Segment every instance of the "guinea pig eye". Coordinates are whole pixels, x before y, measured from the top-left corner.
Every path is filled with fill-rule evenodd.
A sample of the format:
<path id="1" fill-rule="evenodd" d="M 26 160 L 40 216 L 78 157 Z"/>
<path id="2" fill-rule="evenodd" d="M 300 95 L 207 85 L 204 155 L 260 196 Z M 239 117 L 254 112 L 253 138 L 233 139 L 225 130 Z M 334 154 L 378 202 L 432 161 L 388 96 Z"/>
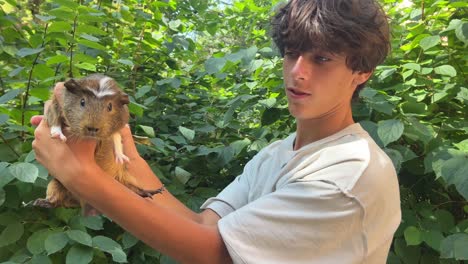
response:
<path id="1" fill-rule="evenodd" d="M 85 100 L 83 97 L 80 102 L 81 107 L 84 107 L 85 105 Z"/>
<path id="2" fill-rule="evenodd" d="M 112 111 L 112 103 L 109 103 L 107 107 L 107 108 L 109 112 Z"/>

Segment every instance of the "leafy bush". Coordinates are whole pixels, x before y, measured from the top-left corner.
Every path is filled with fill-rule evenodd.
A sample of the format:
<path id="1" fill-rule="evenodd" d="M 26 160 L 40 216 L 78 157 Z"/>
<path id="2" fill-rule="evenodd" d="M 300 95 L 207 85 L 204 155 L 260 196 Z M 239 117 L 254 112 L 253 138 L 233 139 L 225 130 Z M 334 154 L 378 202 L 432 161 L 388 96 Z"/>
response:
<path id="1" fill-rule="evenodd" d="M 116 79 L 131 97 L 131 126 L 140 139 L 138 149 L 172 193 L 196 211 L 206 198 L 215 195 L 236 176 L 251 157 L 270 142 L 283 138 L 295 129 L 294 121 L 288 114 L 281 78 L 281 61 L 268 36 L 269 18 L 276 1 L 235 1 L 231 4 L 208 0 L 158 1 L 106 1 L 36 0 L 22 1 L 0 0 L 0 262 L 17 263 L 87 263 L 91 262 L 170 263 L 174 262 L 148 247 L 105 217 L 81 217 L 78 209 L 59 208 L 52 210 L 33 208 L 26 203 L 44 195 L 49 177 L 46 170 L 35 161 L 31 146 L 34 128 L 29 124 L 30 117 L 40 113 L 54 83 L 70 77 L 78 77 L 94 72 L 104 73 Z M 460 1 L 407 1 L 387 0 L 383 4 L 390 17 L 393 30 L 393 52 L 384 65 L 378 67 L 369 85 L 361 94 L 361 101 L 354 105 L 355 116 L 393 160 L 399 172 L 403 214 L 403 221 L 395 237 L 388 263 L 456 263 L 467 259 L 468 237 L 468 152 L 466 104 L 468 98 L 466 48 L 468 40 L 467 3 Z"/>

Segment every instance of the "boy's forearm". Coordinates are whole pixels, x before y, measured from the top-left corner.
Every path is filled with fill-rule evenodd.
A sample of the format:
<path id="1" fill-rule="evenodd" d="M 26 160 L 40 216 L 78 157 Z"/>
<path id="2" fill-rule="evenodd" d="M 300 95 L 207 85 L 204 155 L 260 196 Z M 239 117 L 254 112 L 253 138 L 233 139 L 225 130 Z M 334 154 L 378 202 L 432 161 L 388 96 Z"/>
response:
<path id="1" fill-rule="evenodd" d="M 164 185 L 159 178 L 155 175 L 150 167 L 144 159 L 140 158 L 135 160 L 130 161 L 127 165 L 129 171 L 137 180 L 139 187 L 146 190 L 155 190 L 160 188 Z M 186 217 L 199 223 L 203 222 L 202 221 L 201 216 L 191 210 L 170 193 L 166 188 L 161 194 L 155 194 L 152 199 L 148 200 L 150 201 L 164 207 L 169 208 L 178 213 Z"/>
<path id="2" fill-rule="evenodd" d="M 68 188 L 101 212 L 109 217 L 138 238 L 157 250 L 174 258 L 183 263 L 229 263 L 230 259 L 216 225 L 209 226 L 200 224 L 197 220 L 195 214 L 167 192 L 162 195 L 157 195 L 152 200 L 142 198 L 131 191 L 107 175 L 97 165 L 88 167 L 84 174 L 74 180 L 72 184 L 65 184 Z M 182 209 L 178 203 L 182 204 Z"/>

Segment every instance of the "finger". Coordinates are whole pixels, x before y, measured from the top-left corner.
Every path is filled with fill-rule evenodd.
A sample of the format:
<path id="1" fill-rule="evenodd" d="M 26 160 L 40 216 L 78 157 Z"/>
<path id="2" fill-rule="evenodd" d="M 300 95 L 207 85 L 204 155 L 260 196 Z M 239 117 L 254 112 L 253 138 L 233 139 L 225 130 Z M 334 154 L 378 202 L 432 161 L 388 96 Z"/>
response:
<path id="1" fill-rule="evenodd" d="M 44 137 L 45 139 L 45 137 L 50 135 L 50 129 L 46 121 L 47 120 L 41 120 L 37 126 L 34 132 L 34 135 L 36 139 L 40 139 Z"/>
<path id="2" fill-rule="evenodd" d="M 136 153 L 137 153 L 137 151 L 134 140 L 133 139 L 130 127 L 127 123 L 120 131 L 122 139 L 123 148 L 125 153 L 130 156 L 131 156 Z"/>
<path id="3" fill-rule="evenodd" d="M 30 123 L 34 126 L 38 126 L 41 121 L 43 120 L 43 116 L 41 115 L 34 115 L 36 116 L 32 116 L 30 120 Z"/>

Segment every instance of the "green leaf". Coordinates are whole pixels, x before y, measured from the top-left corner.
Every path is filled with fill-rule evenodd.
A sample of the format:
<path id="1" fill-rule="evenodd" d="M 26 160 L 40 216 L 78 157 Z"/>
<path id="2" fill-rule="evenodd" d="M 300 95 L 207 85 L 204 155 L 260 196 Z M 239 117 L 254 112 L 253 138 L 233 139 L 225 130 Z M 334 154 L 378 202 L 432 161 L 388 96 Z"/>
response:
<path id="1" fill-rule="evenodd" d="M 93 42 L 99 42 L 100 39 L 88 34 L 84 33 L 83 33 L 79 35 L 81 38 L 86 39 Z"/>
<path id="2" fill-rule="evenodd" d="M 449 236 L 442 241 L 441 246 L 441 258 L 454 258 L 458 260 L 468 260 L 468 256 L 466 248 L 468 248 L 468 234 L 464 233 L 458 233 Z"/>
<path id="3" fill-rule="evenodd" d="M 0 114 L 0 125 L 3 125 L 4 124 L 8 121 L 9 117 L 7 114 Z"/>
<path id="4" fill-rule="evenodd" d="M 25 182 L 34 183 L 36 180 L 39 174 L 39 172 L 38 168 L 34 165 L 30 163 L 15 163 L 9 167 L 10 173 L 16 178 L 21 181 Z"/>
<path id="5" fill-rule="evenodd" d="M 428 49 L 433 47 L 439 44 L 440 42 L 440 36 L 436 35 L 438 36 L 429 36 L 422 39 L 421 40 L 419 44 L 420 44 L 421 48 L 425 51 Z"/>
<path id="6" fill-rule="evenodd" d="M 56 22 L 52 22 L 48 28 L 48 33 L 57 32 L 67 32 L 72 30 L 72 27 L 70 23 L 62 21 L 54 21 Z"/>
<path id="7" fill-rule="evenodd" d="M 393 119 L 380 121 L 379 120 L 378 125 L 377 133 L 383 144 L 385 146 L 392 142 L 393 142 L 399 139 L 403 133 L 404 129 L 404 126 L 402 122 L 398 120 Z"/>
<path id="8" fill-rule="evenodd" d="M 404 263 L 411 264 L 415 263 L 419 263 L 419 261 L 421 254 L 421 250 L 419 247 L 413 246 L 407 246 L 405 241 L 402 239 L 395 239 L 394 242 L 395 253 L 400 257 L 403 259 Z"/>
<path id="9" fill-rule="evenodd" d="M 430 247 L 439 252 L 440 252 L 440 247 L 444 237 L 440 231 L 436 230 L 430 230 L 423 233 L 423 241 L 427 243 Z"/>
<path id="10" fill-rule="evenodd" d="M 10 77 L 14 77 L 18 75 L 20 73 L 26 68 L 24 67 L 20 67 L 22 66 L 18 67 L 10 72 L 8 75 Z"/>
<path id="11" fill-rule="evenodd" d="M 18 56 L 23 58 L 24 57 L 40 53 L 41 52 L 45 49 L 43 48 L 32 49 L 30 48 L 22 48 L 15 54 Z"/>
<path id="12" fill-rule="evenodd" d="M 86 264 L 91 262 L 93 258 L 94 253 L 92 248 L 88 247 L 78 244 L 74 245 L 73 245 L 67 253 L 66 258 L 66 264 Z"/>
<path id="13" fill-rule="evenodd" d="M 416 102 L 408 101 L 402 103 L 401 106 L 402 109 L 405 114 L 411 113 L 412 114 L 417 114 L 421 115 L 428 114 L 427 112 L 427 108 L 428 109 L 426 104 L 421 102 Z"/>
<path id="14" fill-rule="evenodd" d="M 23 92 L 23 89 L 12 89 L 14 90 L 10 90 L 4 94 L 0 97 L 0 104 L 2 104 L 6 103 L 15 98 L 21 93 Z"/>
<path id="15" fill-rule="evenodd" d="M 452 158 L 446 161 L 442 164 L 441 171 L 441 176 L 446 180 L 448 184 L 454 184 L 458 192 L 468 201 L 468 177 L 466 177 L 468 174 L 468 155 L 461 155 Z"/>
<path id="16" fill-rule="evenodd" d="M 463 103 L 468 104 L 468 89 L 464 87 L 462 87 L 456 97 L 459 101 Z"/>
<path id="17" fill-rule="evenodd" d="M 54 76 L 55 74 L 54 70 L 53 70 L 46 65 L 44 64 L 37 64 L 33 71 L 33 77 L 35 77 L 41 80 L 43 80 Z"/>
<path id="18" fill-rule="evenodd" d="M 120 59 L 116 61 L 118 62 L 128 66 L 133 67 L 134 65 L 134 64 L 131 60 L 125 59 Z"/>
<path id="19" fill-rule="evenodd" d="M 65 233 L 61 232 L 57 233 L 51 234 L 46 238 L 44 245 L 45 249 L 46 250 L 48 255 L 50 255 L 63 249 L 67 244 L 69 240 L 69 239 Z"/>
<path id="20" fill-rule="evenodd" d="M 404 236 L 407 243 L 407 245 L 419 245 L 422 241 L 422 236 L 421 231 L 417 228 L 413 226 L 410 226 L 406 228 L 404 232 Z"/>
<path id="21" fill-rule="evenodd" d="M 88 24 L 84 24 L 82 25 L 78 25 L 76 28 L 76 34 L 78 35 L 82 35 L 80 34 L 85 33 L 95 35 L 106 35 L 107 33 L 103 30 L 97 27 Z"/>
<path id="22" fill-rule="evenodd" d="M 2 206 L 6 199 L 6 195 L 5 191 L 1 188 L 0 189 L 0 206 Z"/>
<path id="23" fill-rule="evenodd" d="M 127 262 L 127 257 L 126 255 L 119 244 L 113 240 L 107 237 L 101 236 L 97 236 L 93 238 L 93 246 L 96 247 L 101 250 L 111 254 L 113 258 L 113 260 L 120 263 Z"/>
<path id="24" fill-rule="evenodd" d="M 35 17 L 39 19 L 44 22 L 47 22 L 56 18 L 55 16 L 46 16 L 35 14 Z"/>
<path id="25" fill-rule="evenodd" d="M 179 130 L 186 139 L 191 141 L 192 140 L 194 139 L 195 135 L 195 131 L 182 126 L 179 126 Z"/>
<path id="26" fill-rule="evenodd" d="M 176 166 L 175 171 L 175 176 L 182 184 L 186 184 L 190 178 L 192 174 L 182 168 L 178 166 Z"/>
<path id="27" fill-rule="evenodd" d="M 458 39 L 465 43 L 465 45 L 468 44 L 468 22 L 464 21 L 463 21 L 456 27 L 455 32 L 456 35 Z"/>
<path id="28" fill-rule="evenodd" d="M 468 153 L 468 139 L 466 139 L 458 143 L 454 144 L 459 150 L 463 151 Z"/>
<path id="29" fill-rule="evenodd" d="M 403 157 L 401 153 L 397 150 L 390 148 L 385 148 L 384 150 L 385 152 L 391 159 L 398 174 L 399 170 L 400 171 L 403 160 Z"/>
<path id="30" fill-rule="evenodd" d="M 122 237 L 123 248 L 126 249 L 130 248 L 137 244 L 139 240 L 131 234 L 127 232 L 125 232 Z"/>
<path id="31" fill-rule="evenodd" d="M 439 66 L 435 68 L 434 69 L 435 73 L 442 75 L 451 76 L 449 77 L 454 77 L 458 74 L 457 73 L 454 67 L 449 65 L 441 65 L 443 66 Z"/>
<path id="32" fill-rule="evenodd" d="M 68 230 L 66 233 L 67 236 L 72 240 L 84 245 L 88 246 L 92 246 L 92 239 L 90 235 L 80 230 Z"/>
<path id="33" fill-rule="evenodd" d="M 226 59 L 224 58 L 218 58 L 212 57 L 214 58 L 209 58 L 205 63 L 205 68 L 207 73 L 210 74 L 219 73 L 226 63 Z"/>
<path id="34" fill-rule="evenodd" d="M 75 66 L 77 68 L 89 71 L 91 72 L 95 72 L 96 70 L 96 66 L 97 65 L 86 62 L 83 62 L 81 63 L 76 63 L 72 66 Z"/>
<path id="35" fill-rule="evenodd" d="M 402 67 L 406 69 L 414 70 L 420 72 L 421 70 L 421 65 L 416 63 L 405 63 L 407 64 L 403 64 Z"/>
<path id="36" fill-rule="evenodd" d="M 24 227 L 22 223 L 16 222 L 17 223 L 12 223 L 6 226 L 6 227 L 2 232 L 0 235 L 0 248 L 14 243 L 18 241 L 22 236 L 24 232 Z"/>
<path id="37" fill-rule="evenodd" d="M 71 9 L 75 9 L 79 7 L 79 4 L 75 3 L 74 1 L 68 0 L 55 0 L 53 1 L 61 6 L 67 7 Z"/>
<path id="38" fill-rule="evenodd" d="M 173 20 L 171 21 L 170 21 L 168 25 L 169 25 L 169 28 L 175 31 L 178 31 L 178 27 L 181 25 L 181 21 L 179 20 Z"/>
<path id="39" fill-rule="evenodd" d="M 382 82 L 387 78 L 393 75 L 396 71 L 396 69 L 394 68 L 389 68 L 391 69 L 386 69 L 381 72 L 379 73 L 381 74 L 378 74 L 379 81 Z"/>
<path id="40" fill-rule="evenodd" d="M 251 141 L 247 138 L 243 138 L 245 139 L 235 141 L 230 144 L 230 145 L 234 151 L 234 156 L 238 155 L 245 147 L 251 144 Z"/>
<path id="41" fill-rule="evenodd" d="M 270 125 L 274 123 L 278 120 L 280 120 L 281 114 L 281 109 L 277 108 L 268 108 L 266 109 L 265 109 L 262 115 L 261 120 L 262 126 L 266 126 Z"/>
<path id="42" fill-rule="evenodd" d="M 96 42 L 91 41 L 86 39 L 78 39 L 77 42 L 82 45 L 95 49 L 105 51 L 107 51 L 107 48 L 104 46 Z"/>
<path id="43" fill-rule="evenodd" d="M 45 241 L 46 239 L 53 231 L 47 228 L 34 232 L 29 238 L 28 238 L 26 246 L 27 246 L 28 251 L 35 255 L 39 254 L 45 251 Z"/>
<path id="44" fill-rule="evenodd" d="M 102 230 L 103 228 L 103 218 L 100 216 L 89 216 L 85 217 L 81 217 L 80 220 L 81 224 L 90 229 L 95 230 Z"/>
<path id="45" fill-rule="evenodd" d="M 31 259 L 31 261 L 27 263 L 32 264 L 52 264 L 52 262 L 48 256 L 42 255 L 34 255 Z"/>
<path id="46" fill-rule="evenodd" d="M 153 127 L 152 127 L 141 125 L 138 126 L 144 131 L 146 135 L 152 138 L 156 137 L 155 136 L 155 133 Z"/>
<path id="47" fill-rule="evenodd" d="M 50 57 L 46 59 L 46 64 L 50 66 L 51 65 L 60 63 L 67 62 L 69 58 L 67 56 L 63 55 L 56 55 L 51 57 Z"/>

